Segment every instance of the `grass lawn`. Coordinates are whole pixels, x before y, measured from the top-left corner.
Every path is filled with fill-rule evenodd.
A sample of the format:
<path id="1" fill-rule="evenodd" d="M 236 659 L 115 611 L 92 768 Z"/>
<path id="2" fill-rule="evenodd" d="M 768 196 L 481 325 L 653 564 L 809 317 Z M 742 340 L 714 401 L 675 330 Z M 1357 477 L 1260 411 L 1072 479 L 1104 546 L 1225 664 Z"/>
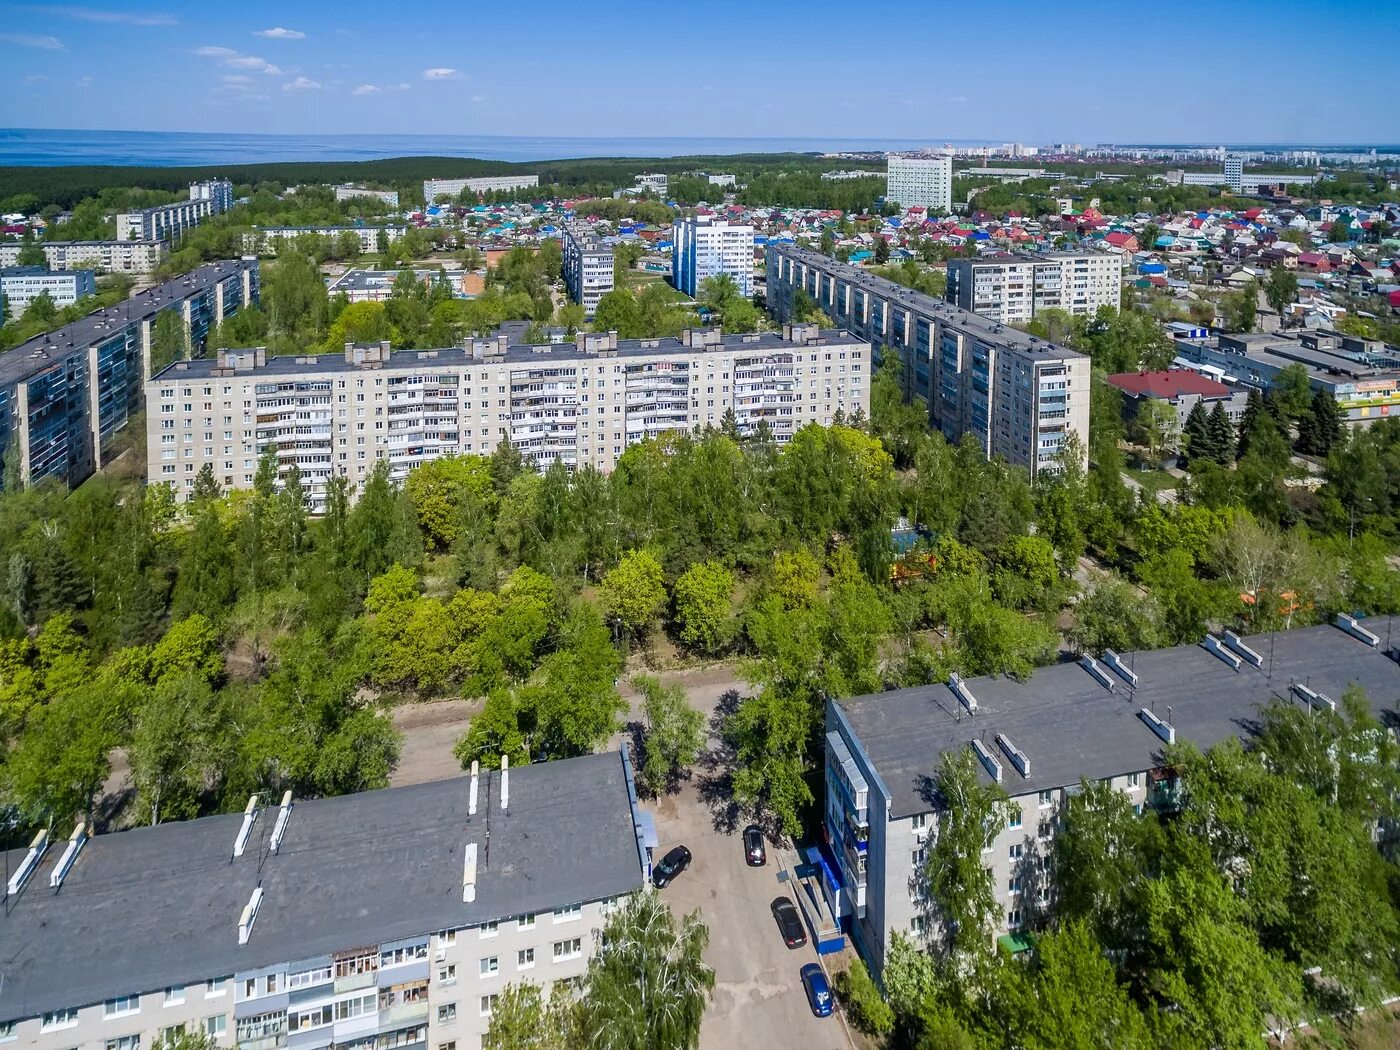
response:
<path id="1" fill-rule="evenodd" d="M 1165 471 L 1129 467 L 1125 469 L 1125 473 L 1151 492 L 1173 489 L 1177 487 L 1177 479 Z"/>

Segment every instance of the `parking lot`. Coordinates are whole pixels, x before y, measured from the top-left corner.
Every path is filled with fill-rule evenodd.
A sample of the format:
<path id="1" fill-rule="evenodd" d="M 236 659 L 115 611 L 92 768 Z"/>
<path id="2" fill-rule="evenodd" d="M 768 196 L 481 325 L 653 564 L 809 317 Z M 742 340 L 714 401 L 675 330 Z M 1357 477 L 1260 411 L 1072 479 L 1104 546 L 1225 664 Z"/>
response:
<path id="1" fill-rule="evenodd" d="M 800 950 L 786 948 L 770 910 L 772 899 L 781 894 L 793 895 L 777 878 L 780 869 L 776 850 L 769 842 L 767 866 L 754 868 L 746 866 L 739 830 L 729 834 L 716 830 L 711 809 L 701 798 L 694 780 L 677 793 L 647 806 L 655 813 L 661 853 L 678 843 L 688 846 L 694 856 L 691 867 L 660 893 L 678 914 L 699 908 L 711 934 L 706 959 L 716 972 L 714 997 L 701 1029 L 700 1050 L 730 1050 L 742 1046 L 766 1047 L 801 1046 L 806 1050 L 849 1050 L 850 1044 L 840 1015 L 817 1019 L 810 1011 L 799 975 L 800 966 L 819 959 L 810 942 Z"/>

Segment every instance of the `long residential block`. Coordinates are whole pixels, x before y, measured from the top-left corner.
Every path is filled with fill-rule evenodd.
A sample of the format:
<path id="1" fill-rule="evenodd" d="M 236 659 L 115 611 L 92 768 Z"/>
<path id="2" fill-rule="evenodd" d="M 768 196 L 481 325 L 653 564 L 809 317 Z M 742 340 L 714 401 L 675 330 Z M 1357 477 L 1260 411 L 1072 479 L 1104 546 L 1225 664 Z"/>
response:
<path id="1" fill-rule="evenodd" d="M 173 311 L 181 318 L 192 353 L 201 353 L 210 327 L 259 300 L 259 264 L 255 259 L 214 263 L 150 289 L 118 305 L 99 310 L 56 331 L 36 337 L 0 355 L 0 451 L 16 440 L 20 443 L 21 478 L 28 485 L 52 477 L 74 486 L 100 467 L 113 437 L 141 407 L 144 377 L 149 374 L 155 323 L 162 312 Z"/>
<path id="2" fill-rule="evenodd" d="M 401 480 L 417 465 L 443 456 L 490 453 L 506 440 L 543 470 L 559 460 L 571 468 L 587 465 L 610 472 L 627 447 L 644 440 L 721 424 L 730 410 L 743 433 L 765 426 L 780 445 L 807 423 L 829 424 L 837 415 L 869 411 L 869 345 L 843 332 L 798 325 L 777 333 L 724 336 L 717 330 L 688 330 L 676 339 L 618 340 L 615 333 L 579 334 L 574 343 L 512 347 L 505 332 L 455 348 L 393 352 L 387 345 L 347 346 L 343 355 L 267 358 L 263 349 L 233 350 L 172 365 L 147 383 L 149 481 L 173 483 L 178 498 L 186 499 L 202 466 L 208 463 L 225 489 L 251 488 L 260 454 L 274 446 L 284 469 L 300 468 L 314 512 L 323 510 L 330 477 L 345 476 L 357 490 L 381 458 L 388 461 L 392 479 Z"/>
<path id="3" fill-rule="evenodd" d="M 48 241 L 38 242 L 45 254 L 47 267 L 52 270 L 92 269 L 112 273 L 147 274 L 155 271 L 164 260 L 169 251 L 169 243 L 155 240 L 124 240 L 120 241 Z M 22 243 L 17 241 L 0 243 L 0 267 L 17 266 Z"/>
<path id="4" fill-rule="evenodd" d="M 90 270 L 53 271 L 37 266 L 0 267 L 0 295 L 5 300 L 0 314 L 6 321 L 21 317 L 32 301 L 42 295 L 47 295 L 54 305 L 61 308 L 72 305 L 82 299 L 96 294 L 95 273 Z"/>
<path id="5" fill-rule="evenodd" d="M 1365 688 L 1374 713 L 1390 727 L 1400 689 L 1400 666 L 1391 639 L 1392 617 L 1357 621 L 1341 615 L 1336 623 L 1243 638 L 1227 631 L 1196 646 L 1120 654 L 1110 652 L 1038 670 L 1025 682 L 988 676 L 826 703 L 825 893 L 859 950 L 878 974 L 895 933 L 921 940 L 939 932 L 940 917 L 925 893 L 924 866 L 948 809 L 936 786 L 942 754 L 972 749 L 982 781 L 999 783 L 1010 798 L 1010 816 L 983 854 L 1001 910 L 995 933 L 1006 936 L 1036 924 L 1056 903 L 1048 865 L 1062 810 L 1084 781 L 1105 783 L 1123 792 L 1135 808 L 1174 806 L 1180 785 L 1163 760 L 1166 744 L 1187 740 L 1204 749 L 1232 737 L 1246 738 L 1262 707 L 1276 700 L 1310 709 L 1335 708 L 1351 684 Z"/>
<path id="6" fill-rule="evenodd" d="M 508 191 L 538 187 L 539 183 L 538 175 L 507 175 L 464 178 L 434 179 L 424 180 L 423 189 L 425 202 L 430 205 L 440 196 L 445 196 L 455 200 L 465 191 L 476 193 Z"/>
<path id="7" fill-rule="evenodd" d="M 1055 252 L 1036 254 L 1001 254 L 969 259 L 955 259 L 948 262 L 946 300 L 952 304 L 1004 324 L 1023 325 L 1050 307 L 1078 316 L 1093 316 L 1101 306 L 1121 307 L 1122 257 L 1112 252 Z"/>
<path id="8" fill-rule="evenodd" d="M 243 235 L 243 250 L 250 254 L 275 255 L 283 245 L 306 236 L 322 237 L 334 241 L 346 234 L 352 234 L 359 238 L 361 252 L 369 253 L 381 251 L 405 234 L 407 226 L 328 226 L 324 227 L 257 227 Z"/>
<path id="9" fill-rule="evenodd" d="M 931 425 L 953 442 L 971 436 L 987 456 L 999 455 L 1030 472 L 1032 478 L 1061 469 L 1061 451 L 1070 433 L 1078 436 L 1081 449 L 1087 450 L 1090 396 L 1090 363 L 1088 357 L 794 244 L 769 244 L 766 249 L 768 308 L 778 319 L 790 318 L 793 295 L 801 289 L 839 325 L 870 344 L 878 365 L 885 347 L 898 353 L 905 394 L 926 400 Z"/>
<path id="10" fill-rule="evenodd" d="M 559 994 L 578 986 L 607 915 L 646 884 L 654 838 L 650 817 L 638 810 L 628 755 L 613 752 L 323 800 L 253 796 L 244 812 L 94 836 L 81 827 L 9 852 L 6 906 L 0 920 L 0 1040 L 31 1050 L 139 1050 L 180 1029 L 208 1034 L 218 1046 L 254 1050 L 385 1050 L 480 1046 L 497 998 L 507 983 L 532 982 Z"/>
<path id="11" fill-rule="evenodd" d="M 190 183 L 188 199 L 116 215 L 117 239 L 123 241 L 174 241 L 205 219 L 230 210 L 233 205 L 233 185 L 228 179 Z"/>

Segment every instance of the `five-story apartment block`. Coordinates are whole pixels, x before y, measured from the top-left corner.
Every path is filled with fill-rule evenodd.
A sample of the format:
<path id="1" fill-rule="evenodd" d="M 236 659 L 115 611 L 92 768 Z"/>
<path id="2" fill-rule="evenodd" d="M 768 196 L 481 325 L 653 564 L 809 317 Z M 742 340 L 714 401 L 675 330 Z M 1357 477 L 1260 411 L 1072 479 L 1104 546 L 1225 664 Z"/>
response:
<path id="1" fill-rule="evenodd" d="M 156 270 L 169 252 L 169 245 L 165 242 L 152 240 L 128 240 L 124 241 L 49 241 L 39 242 L 45 254 L 47 267 L 51 270 L 89 269 L 111 273 L 147 274 Z M 17 265 L 22 243 L 18 241 L 0 243 L 0 268 Z"/>
<path id="2" fill-rule="evenodd" d="M 1087 450 L 1091 368 L 1087 357 L 807 249 L 770 243 L 766 249 L 768 308 L 777 318 L 789 318 L 794 294 L 803 290 L 834 322 L 870 344 L 878 364 L 887 347 L 899 356 L 904 393 L 927 402 L 930 423 L 952 442 L 971 436 L 987 456 L 998 455 L 1036 475 L 1061 469 L 1061 454 L 1069 434 L 1078 435 L 1080 450 Z"/>
<path id="3" fill-rule="evenodd" d="M 995 255 L 948 261 L 946 300 L 958 307 L 1007 325 L 1024 325 L 1046 309 L 1055 308 L 1076 316 L 1093 316 L 1101 306 L 1120 308 L 1123 258 L 1112 252 L 1058 252 L 1032 255 Z"/>
<path id="4" fill-rule="evenodd" d="M 217 1046 L 249 1050 L 478 1050 L 500 992 L 510 982 L 532 982 L 555 994 L 574 994 L 608 915 L 646 885 L 654 839 L 651 822 L 638 808 L 626 751 L 482 772 L 451 780 L 320 800 L 252 796 L 244 812 L 93 836 L 82 824 L 63 842 L 38 834 L 29 848 L 9 852 L 5 912 L 0 918 L 0 1041 L 31 1050 L 139 1050 L 179 1031 L 205 1032 Z"/>
<path id="5" fill-rule="evenodd" d="M 1205 749 L 1232 736 L 1247 737 L 1261 707 L 1275 701 L 1334 710 L 1350 684 L 1364 686 L 1376 716 L 1385 717 L 1400 689 L 1400 665 L 1389 643 L 1390 619 L 1355 620 L 1340 615 L 1335 623 L 1244 639 L 1228 631 L 1197 646 L 1121 654 L 1110 651 L 1038 670 L 1026 682 L 991 677 L 949 682 L 826 703 L 825 859 L 832 876 L 822 883 L 831 906 L 876 974 L 882 969 L 893 935 L 902 934 L 920 942 L 939 933 L 941 917 L 927 893 L 926 865 L 948 808 L 937 787 L 942 754 L 971 750 L 979 779 L 1000 785 L 1010 799 L 1007 820 L 993 831 L 981 858 L 1001 908 L 992 934 L 1005 937 L 1039 924 L 1054 907 L 1053 851 L 1062 811 L 1084 782 L 1103 783 L 1123 793 L 1135 809 L 1173 807 L 1180 788 L 1165 761 L 1164 748 L 1180 738 Z"/>
<path id="6" fill-rule="evenodd" d="M 418 464 L 450 454 L 488 454 L 507 440 L 543 470 L 556 462 L 610 471 L 628 446 L 639 441 L 721 424 L 729 411 L 747 434 L 765 426 L 780 445 L 807 423 L 829 424 L 837 415 L 869 411 L 869 345 L 847 333 L 791 324 L 783 332 L 724 336 L 717 330 L 688 330 L 676 339 L 618 340 L 614 333 L 580 333 L 573 344 L 511 346 L 506 332 L 459 347 L 395 352 L 387 345 L 347 346 L 343 356 L 268 358 L 262 349 L 220 351 L 215 358 L 176 362 L 147 385 L 149 481 L 173 483 L 179 498 L 186 498 L 205 463 L 227 490 L 252 487 L 258 458 L 273 446 L 284 469 L 300 468 L 315 512 L 323 509 L 329 478 L 343 475 L 358 489 L 380 458 L 388 461 L 391 477 L 400 481 Z"/>

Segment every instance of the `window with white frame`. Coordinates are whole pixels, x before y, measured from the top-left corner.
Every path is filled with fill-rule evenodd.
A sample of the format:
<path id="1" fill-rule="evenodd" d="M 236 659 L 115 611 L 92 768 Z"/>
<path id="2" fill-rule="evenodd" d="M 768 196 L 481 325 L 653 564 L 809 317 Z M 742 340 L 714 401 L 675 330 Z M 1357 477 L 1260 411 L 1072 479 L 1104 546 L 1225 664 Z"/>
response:
<path id="1" fill-rule="evenodd" d="M 1022 922 L 1022 912 L 1020 908 L 1015 908 L 1007 912 L 1007 926 L 1014 929 L 1020 926 Z"/>
<path id="2" fill-rule="evenodd" d="M 480 1008 L 479 1012 L 481 1017 L 490 1017 L 498 1000 L 498 994 L 492 993 L 493 994 L 483 995 L 480 1000 Z"/>
<path id="3" fill-rule="evenodd" d="M 517 955 L 517 970 L 523 970 L 534 967 L 535 963 L 535 947 L 531 947 L 518 950 Z"/>
<path id="4" fill-rule="evenodd" d="M 139 1050 L 141 1043 L 141 1037 L 138 1033 L 124 1036 L 107 1039 L 103 1045 L 105 1050 Z"/>
<path id="5" fill-rule="evenodd" d="M 332 968 L 329 964 L 322 967 L 315 968 L 290 974 L 287 981 L 289 989 L 297 989 L 326 983 L 332 980 Z"/>
<path id="6" fill-rule="evenodd" d="M 456 945 L 456 936 L 457 932 L 454 928 L 447 930 L 443 930 L 433 934 L 433 943 L 435 947 L 444 947 Z"/>
<path id="7" fill-rule="evenodd" d="M 457 970 L 456 963 L 438 967 L 438 980 L 440 984 L 452 984 L 456 982 L 457 976 Z"/>
<path id="8" fill-rule="evenodd" d="M 75 1007 L 43 1013 L 41 1017 L 41 1031 L 51 1031 L 76 1026 L 78 1022 L 78 1011 Z"/>
<path id="9" fill-rule="evenodd" d="M 1008 855 L 1009 859 L 1014 860 L 1020 859 L 1023 853 L 1023 845 L 1019 843 L 1010 846 L 1008 850 Z"/>
<path id="10" fill-rule="evenodd" d="M 1043 808 L 1051 806 L 1053 802 L 1053 790 L 1041 790 L 1038 794 L 1038 807 Z"/>
<path id="11" fill-rule="evenodd" d="M 13 1021 L 0 1022 L 0 1042 L 7 1042 L 17 1039 L 17 1022 Z"/>
<path id="12" fill-rule="evenodd" d="M 519 916 L 517 920 L 517 928 L 520 930 L 529 930 L 535 928 L 536 922 L 536 915 L 533 913 Z"/>
<path id="13" fill-rule="evenodd" d="M 164 991 L 164 1006 L 171 1006 L 180 1005 L 185 1002 L 186 991 L 185 986 L 169 986 Z"/>
<path id="14" fill-rule="evenodd" d="M 559 908 L 553 910 L 553 921 L 557 923 L 562 922 L 569 921 L 580 918 L 582 906 L 581 904 L 574 904 Z"/>
<path id="15" fill-rule="evenodd" d="M 207 1035 L 213 1038 L 217 1038 L 226 1034 L 227 1028 L 227 1014 L 219 1014 L 206 1017 L 204 1020 L 204 1029 Z"/>
<path id="16" fill-rule="evenodd" d="M 135 995 L 122 996 L 107 1000 L 103 1004 L 103 1018 L 113 1018 L 125 1016 L 139 1012 L 139 996 Z"/>
<path id="17" fill-rule="evenodd" d="M 1140 780 L 1141 774 L 1137 772 L 1128 774 L 1128 786 L 1131 788 L 1138 788 L 1140 785 Z"/>
<path id="18" fill-rule="evenodd" d="M 457 1014 L 456 1003 L 446 1003 L 438 1006 L 437 1013 L 437 1024 L 443 1024 L 455 1022 Z"/>
<path id="19" fill-rule="evenodd" d="M 556 962 L 582 957 L 581 938 L 576 937 L 553 943 L 553 958 Z"/>
<path id="20" fill-rule="evenodd" d="M 913 816 L 911 823 L 913 830 L 917 832 L 927 828 L 929 820 L 929 814 L 925 813 L 921 813 Z"/>
<path id="21" fill-rule="evenodd" d="M 410 963 L 426 958 L 429 951 L 425 943 L 381 951 L 380 964 L 381 969 Z"/>
<path id="22" fill-rule="evenodd" d="M 480 937 L 484 939 L 497 936 L 499 923 L 495 921 L 490 922 L 483 923 L 480 928 Z"/>
<path id="23" fill-rule="evenodd" d="M 227 993 L 226 983 L 232 980 L 232 976 L 230 976 L 212 978 L 206 979 L 204 986 L 206 998 L 221 996 Z"/>
<path id="24" fill-rule="evenodd" d="M 1018 807 L 1012 809 L 1009 814 L 1007 827 L 1011 829 L 1021 828 L 1022 824 L 1022 812 Z"/>
<path id="25" fill-rule="evenodd" d="M 499 973 L 499 956 L 482 957 L 479 962 L 479 968 L 480 976 L 484 978 L 493 977 Z"/>

